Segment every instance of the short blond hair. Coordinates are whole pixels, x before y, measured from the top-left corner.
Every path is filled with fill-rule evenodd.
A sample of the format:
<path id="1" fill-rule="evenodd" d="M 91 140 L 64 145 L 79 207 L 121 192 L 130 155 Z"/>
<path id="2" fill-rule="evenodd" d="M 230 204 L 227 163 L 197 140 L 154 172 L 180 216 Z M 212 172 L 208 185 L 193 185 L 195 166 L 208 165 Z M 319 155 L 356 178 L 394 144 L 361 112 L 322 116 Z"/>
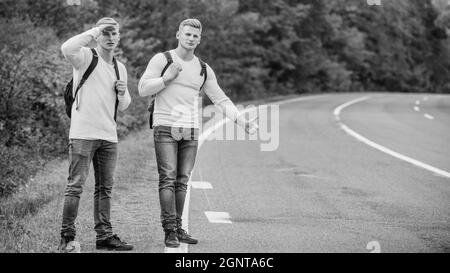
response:
<path id="1" fill-rule="evenodd" d="M 119 27 L 119 23 L 114 19 L 110 17 L 105 17 L 101 18 L 101 19 L 97 21 L 96 26 L 98 26 L 104 24 L 109 24 L 116 25 L 118 29 Z"/>
<path id="2" fill-rule="evenodd" d="M 180 23 L 179 27 L 180 31 L 184 26 L 188 26 L 199 29 L 201 32 L 202 30 L 202 25 L 200 21 L 198 19 L 194 18 L 189 18 L 184 20 Z"/>

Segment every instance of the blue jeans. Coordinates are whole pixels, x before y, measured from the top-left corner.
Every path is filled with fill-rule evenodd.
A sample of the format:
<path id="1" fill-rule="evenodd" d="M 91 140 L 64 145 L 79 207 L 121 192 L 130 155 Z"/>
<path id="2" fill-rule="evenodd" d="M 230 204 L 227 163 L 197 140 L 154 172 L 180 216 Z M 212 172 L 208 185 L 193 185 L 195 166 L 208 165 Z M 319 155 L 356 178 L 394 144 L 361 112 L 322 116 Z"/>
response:
<path id="1" fill-rule="evenodd" d="M 112 227 L 110 222 L 111 200 L 111 194 L 114 181 L 113 176 L 117 159 L 117 143 L 114 143 L 102 140 L 93 140 L 71 139 L 69 143 L 69 160 L 70 164 L 68 181 L 65 192 L 65 196 L 61 234 L 63 236 L 70 236 L 75 237 L 76 233 L 75 226 L 75 221 L 78 211 L 80 197 L 82 193 L 84 185 L 89 173 L 89 169 L 91 162 L 93 163 L 95 178 L 94 203 L 94 219 L 96 235 L 97 240 L 106 239 L 112 235 Z"/>
<path id="2" fill-rule="evenodd" d="M 159 178 L 159 193 L 161 212 L 161 219 L 162 225 L 165 230 L 172 230 L 181 226 L 181 221 L 187 188 L 188 182 L 195 163 L 198 145 L 198 129 L 190 128 L 182 128 L 163 126 L 156 126 L 154 129 L 154 142 Z"/>

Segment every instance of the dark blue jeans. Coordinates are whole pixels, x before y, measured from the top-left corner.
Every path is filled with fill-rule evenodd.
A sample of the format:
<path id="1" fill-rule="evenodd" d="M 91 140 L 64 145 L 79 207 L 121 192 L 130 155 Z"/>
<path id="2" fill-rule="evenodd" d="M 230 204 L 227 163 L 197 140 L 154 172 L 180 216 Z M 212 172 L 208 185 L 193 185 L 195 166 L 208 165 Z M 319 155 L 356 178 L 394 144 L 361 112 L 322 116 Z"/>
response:
<path id="1" fill-rule="evenodd" d="M 155 150 L 159 176 L 159 192 L 161 212 L 161 219 L 162 225 L 165 230 L 172 230 L 181 226 L 181 221 L 187 188 L 188 182 L 195 163 L 198 145 L 198 129 L 190 128 L 182 128 L 163 126 L 155 126 L 154 133 Z"/>
<path id="2" fill-rule="evenodd" d="M 78 212 L 79 202 L 85 182 L 88 176 L 91 162 L 93 163 L 95 178 L 94 203 L 94 219 L 96 235 L 97 240 L 102 240 L 112 235 L 112 227 L 110 222 L 111 200 L 111 194 L 114 181 L 113 176 L 117 159 L 117 143 L 114 143 L 102 140 L 93 140 L 71 139 L 69 143 L 69 163 L 70 161 L 68 182 L 66 187 L 61 234 L 63 236 L 71 236 L 75 237 L 76 233 L 75 226 L 75 222 Z"/>

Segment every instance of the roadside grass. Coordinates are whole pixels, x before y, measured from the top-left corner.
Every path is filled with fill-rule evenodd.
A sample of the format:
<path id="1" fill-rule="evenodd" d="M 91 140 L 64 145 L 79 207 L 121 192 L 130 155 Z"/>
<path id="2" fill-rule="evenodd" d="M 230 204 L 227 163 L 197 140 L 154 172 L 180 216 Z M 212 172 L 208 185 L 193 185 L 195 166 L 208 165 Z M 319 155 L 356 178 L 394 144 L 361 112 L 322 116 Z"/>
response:
<path id="1" fill-rule="evenodd" d="M 131 134 L 119 143 L 119 156 L 115 173 L 115 184 L 113 188 L 112 207 L 112 214 L 111 218 L 114 230 L 122 239 L 135 245 L 135 252 L 161 252 L 163 248 L 162 239 L 162 233 L 159 220 L 158 178 L 151 133 L 148 129 Z M 19 252 L 23 253 L 44 252 L 56 252 L 59 243 L 64 195 L 68 169 L 68 160 L 54 160 L 46 165 L 45 169 L 37 174 L 28 188 L 24 188 L 9 198 L 1 201 L 0 206 L 2 213 L 0 220 L 0 252 Z M 95 235 L 93 219 L 93 192 L 94 184 L 92 167 L 81 198 L 76 226 L 77 230 L 77 239 L 81 244 L 83 252 L 95 252 Z M 158 237 L 157 244 L 151 240 Z"/>
<path id="2" fill-rule="evenodd" d="M 0 252 L 20 252 L 27 246 L 24 246 L 26 239 L 32 235 L 31 231 L 26 228 L 26 223 L 42 208 L 53 200 L 63 192 L 65 184 L 65 180 L 67 173 L 66 164 L 63 159 L 56 159 L 46 164 L 42 171 L 36 174 L 36 176 L 30 179 L 30 183 L 26 187 L 22 187 L 19 191 L 5 199 L 0 199 Z"/>

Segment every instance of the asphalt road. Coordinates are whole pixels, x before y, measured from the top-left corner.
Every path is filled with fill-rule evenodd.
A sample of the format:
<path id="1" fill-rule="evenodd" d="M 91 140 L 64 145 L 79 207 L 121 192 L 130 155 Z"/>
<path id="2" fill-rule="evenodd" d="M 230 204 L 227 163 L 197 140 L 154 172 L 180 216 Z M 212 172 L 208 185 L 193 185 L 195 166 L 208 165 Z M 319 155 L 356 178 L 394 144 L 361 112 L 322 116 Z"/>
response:
<path id="1" fill-rule="evenodd" d="M 201 146 L 192 178 L 193 185 L 199 181 L 211 183 L 212 189 L 191 188 L 189 207 L 189 232 L 200 240 L 199 244 L 188 248 L 189 252 L 358 252 L 450 252 L 450 178 L 412 164 L 376 149 L 358 140 L 342 129 L 342 124 L 371 141 L 398 153 L 443 171 L 450 172 L 450 96 L 419 94 L 371 94 L 319 95 L 307 100 L 282 104 L 279 109 L 279 147 L 274 151 L 261 151 L 261 141 L 207 141 Z M 348 102 L 366 96 L 371 97 L 341 109 L 339 122 L 334 114 L 336 108 Z"/>

